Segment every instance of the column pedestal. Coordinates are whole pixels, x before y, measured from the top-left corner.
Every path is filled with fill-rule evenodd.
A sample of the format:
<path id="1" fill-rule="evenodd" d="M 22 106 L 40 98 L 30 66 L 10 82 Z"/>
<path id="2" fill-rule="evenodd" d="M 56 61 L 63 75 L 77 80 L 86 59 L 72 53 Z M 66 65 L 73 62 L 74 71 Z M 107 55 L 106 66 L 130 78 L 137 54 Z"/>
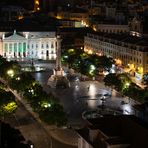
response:
<path id="1" fill-rule="evenodd" d="M 66 88 L 70 87 L 70 85 L 69 81 L 65 75 L 64 71 L 61 66 L 61 46 L 60 48 L 61 38 L 60 40 L 59 36 L 57 36 L 56 45 L 57 56 L 56 61 L 56 67 L 57 68 L 53 69 L 53 75 L 50 76 L 48 80 L 47 85 L 48 85 L 53 88 Z"/>

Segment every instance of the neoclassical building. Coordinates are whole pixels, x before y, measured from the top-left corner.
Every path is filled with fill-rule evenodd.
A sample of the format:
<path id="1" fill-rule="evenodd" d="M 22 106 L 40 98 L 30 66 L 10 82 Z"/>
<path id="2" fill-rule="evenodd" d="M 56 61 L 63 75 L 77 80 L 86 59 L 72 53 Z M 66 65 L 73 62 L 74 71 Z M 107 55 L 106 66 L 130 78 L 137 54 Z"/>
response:
<path id="1" fill-rule="evenodd" d="M 91 53 L 89 54 L 95 53 L 99 55 L 104 55 L 109 56 L 115 59 L 117 65 L 119 65 L 124 68 L 125 71 L 133 74 L 137 80 L 141 80 L 143 75 L 144 74 L 148 72 L 148 38 L 146 37 L 138 37 L 132 36 L 125 34 L 120 35 L 114 34 L 100 33 L 96 32 L 92 32 L 87 34 L 84 39 L 84 48 L 85 52 Z"/>
<path id="2" fill-rule="evenodd" d="M 14 31 L 13 33 L 3 32 L 0 33 L 0 55 L 1 55 L 6 58 L 15 59 L 27 59 L 31 58 L 36 59 L 44 59 L 55 60 L 56 58 L 56 51 L 59 47 L 57 46 L 60 46 L 60 41 L 58 37 L 56 36 L 56 32 L 18 32 Z"/>

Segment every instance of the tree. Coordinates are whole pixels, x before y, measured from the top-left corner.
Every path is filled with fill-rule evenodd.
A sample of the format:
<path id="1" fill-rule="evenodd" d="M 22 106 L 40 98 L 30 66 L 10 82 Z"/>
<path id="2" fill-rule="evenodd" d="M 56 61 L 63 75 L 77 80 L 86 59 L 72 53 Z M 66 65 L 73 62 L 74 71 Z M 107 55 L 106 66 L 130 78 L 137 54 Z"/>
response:
<path id="1" fill-rule="evenodd" d="M 0 59 L 1 61 L 1 66 L 0 64 L 1 67 L 0 72 L 0 76 L 7 80 L 11 80 L 10 79 L 15 77 L 20 73 L 21 69 L 21 68 L 17 62 L 15 61 L 11 61 L 9 62 L 2 59 Z"/>
<path id="2" fill-rule="evenodd" d="M 60 104 L 54 103 L 56 104 L 52 104 L 52 105 L 39 113 L 39 115 L 41 119 L 49 124 L 56 124 L 57 126 L 61 126 L 66 124 L 67 122 L 66 114 L 63 112 L 63 108 Z"/>
<path id="3" fill-rule="evenodd" d="M 34 84 L 36 83 L 34 78 L 28 73 L 22 73 L 20 74 L 15 77 L 13 77 L 10 81 L 9 79 L 9 83 L 10 87 L 14 89 L 15 90 L 16 90 L 20 92 L 20 91 L 23 92 L 28 88 L 29 88 Z"/>
<path id="4" fill-rule="evenodd" d="M 7 92 L 3 90 L 0 90 L 0 97 L 1 95 L 0 100 L 0 116 L 5 116 L 5 115 L 13 113 L 17 108 L 17 106 L 14 95 L 10 92 Z"/>
<path id="5" fill-rule="evenodd" d="M 105 85 L 108 86 L 119 89 L 121 84 L 121 82 L 119 78 L 116 74 L 111 74 L 113 73 L 106 75 L 106 77 L 104 79 Z"/>

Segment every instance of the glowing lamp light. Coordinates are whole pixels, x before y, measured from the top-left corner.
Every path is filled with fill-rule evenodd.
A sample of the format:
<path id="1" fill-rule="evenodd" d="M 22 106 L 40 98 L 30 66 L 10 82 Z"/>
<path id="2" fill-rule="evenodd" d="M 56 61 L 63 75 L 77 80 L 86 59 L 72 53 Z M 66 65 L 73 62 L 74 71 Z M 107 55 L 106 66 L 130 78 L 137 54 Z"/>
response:
<path id="1" fill-rule="evenodd" d="M 90 65 L 90 69 L 89 73 L 92 75 L 95 69 L 96 69 L 94 65 Z"/>
<path id="2" fill-rule="evenodd" d="M 17 105 L 13 100 L 11 103 L 10 101 L 7 105 L 3 106 L 3 110 L 8 113 L 10 113 L 14 111 L 15 109 L 16 111 Z"/>
<path id="3" fill-rule="evenodd" d="M 125 84 L 125 88 L 129 88 L 130 84 L 131 83 L 127 82 Z"/>
<path id="4" fill-rule="evenodd" d="M 44 107 L 47 108 L 49 107 L 50 109 L 51 105 L 50 103 L 46 103 L 45 102 Z"/>
<path id="5" fill-rule="evenodd" d="M 18 77 L 15 79 L 19 81 L 20 79 L 20 77 Z"/>
<path id="6" fill-rule="evenodd" d="M 93 54 L 93 51 L 92 50 L 88 50 L 88 54 Z"/>
<path id="7" fill-rule="evenodd" d="M 7 74 L 11 77 L 15 76 L 14 75 L 14 71 L 11 69 L 7 71 Z"/>

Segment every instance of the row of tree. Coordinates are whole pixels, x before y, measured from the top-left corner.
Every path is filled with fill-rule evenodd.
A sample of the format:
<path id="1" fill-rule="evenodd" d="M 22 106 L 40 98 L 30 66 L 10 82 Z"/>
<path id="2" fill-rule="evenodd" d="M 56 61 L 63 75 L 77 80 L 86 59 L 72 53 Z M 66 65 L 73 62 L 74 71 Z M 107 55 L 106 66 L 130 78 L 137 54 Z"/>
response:
<path id="1" fill-rule="evenodd" d="M 128 75 L 123 73 L 121 74 L 110 74 L 106 75 L 106 77 L 104 79 L 105 85 L 117 90 L 118 91 L 122 93 L 122 94 L 140 102 L 143 102 L 148 101 L 148 94 L 147 87 L 144 89 L 141 88 L 131 81 L 131 79 L 127 76 Z"/>
<path id="2" fill-rule="evenodd" d="M 68 64 L 69 68 L 71 68 L 82 74 L 93 77 L 99 74 L 99 72 L 106 71 L 108 71 L 109 72 L 113 64 L 115 63 L 113 59 L 105 56 L 99 56 L 96 54 L 88 54 L 83 51 L 83 50 L 74 49 L 70 49 L 65 51 L 62 53 L 62 60 L 63 64 Z M 148 84 L 148 73 L 143 75 L 143 82 L 146 86 L 145 89 L 142 89 L 132 82 L 128 75 L 124 73 L 120 74 L 113 73 L 109 73 L 104 79 L 105 85 L 113 88 L 120 92 L 124 95 L 139 101 L 141 102 L 148 101 L 148 90 L 147 92 Z"/>
<path id="3" fill-rule="evenodd" d="M 78 49 L 71 49 L 64 51 L 62 54 L 62 60 L 63 64 L 68 64 L 69 68 L 71 68 L 82 74 L 93 77 L 94 76 L 100 72 L 105 71 L 110 71 L 110 67 L 111 68 L 114 61 L 112 58 L 109 58 L 105 56 L 99 56 L 95 54 L 88 54 L 83 51 L 84 50 Z"/>
<path id="4" fill-rule="evenodd" d="M 4 84 L 2 83 L 1 87 L 5 87 L 10 86 L 10 88 L 14 90 L 18 93 L 22 95 L 22 97 L 28 100 L 34 111 L 38 113 L 40 118 L 44 121 L 50 124 L 55 124 L 60 126 L 61 125 L 65 125 L 67 121 L 67 118 L 62 106 L 55 100 L 57 100 L 52 94 L 48 94 L 44 91 L 43 90 L 42 86 L 32 77 L 30 73 L 26 73 L 22 72 L 20 67 L 18 63 L 13 61 L 7 61 L 4 58 L 0 57 L 0 68 L 1 66 L 0 73 L 0 77 L 4 79 L 6 83 Z M 4 97 L 0 98 L 0 106 L 6 106 L 2 108 L 4 109 L 2 110 L 0 110 L 1 114 L 2 116 L 5 108 L 8 108 L 8 104 L 10 108 L 10 105 L 9 100 L 15 102 L 15 98 L 12 99 L 11 95 L 10 97 L 10 92 L 6 92 L 6 93 L 7 94 L 2 96 Z M 12 102 L 11 103 L 12 106 Z"/>

